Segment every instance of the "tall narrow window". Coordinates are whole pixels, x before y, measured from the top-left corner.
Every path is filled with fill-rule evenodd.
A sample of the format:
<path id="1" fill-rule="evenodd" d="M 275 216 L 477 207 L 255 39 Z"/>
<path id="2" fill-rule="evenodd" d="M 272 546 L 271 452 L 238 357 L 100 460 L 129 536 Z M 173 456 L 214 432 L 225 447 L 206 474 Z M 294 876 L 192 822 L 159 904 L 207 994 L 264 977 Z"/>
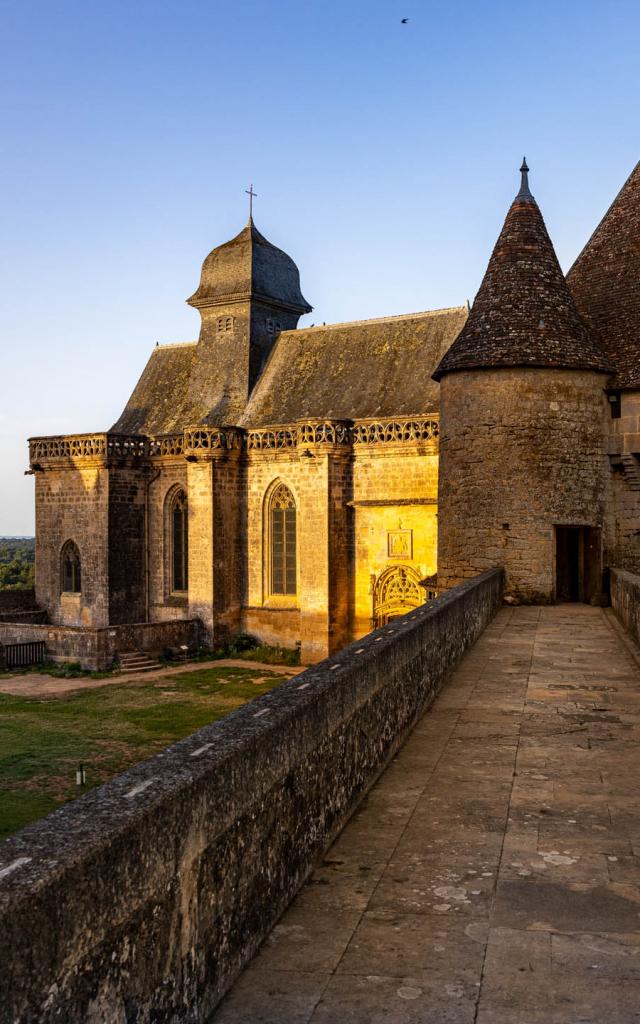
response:
<path id="1" fill-rule="evenodd" d="M 271 592 L 275 595 L 295 595 L 297 591 L 296 538 L 296 509 L 293 496 L 285 484 L 279 484 L 273 493 L 270 503 L 271 563 Z"/>
<path id="2" fill-rule="evenodd" d="M 62 567 L 62 591 L 66 593 L 81 593 L 81 567 L 80 554 L 77 546 L 73 541 L 69 540 L 63 546 L 61 555 Z"/>
<path id="3" fill-rule="evenodd" d="M 172 544 L 172 591 L 187 591 L 188 587 L 188 515 L 187 498 L 184 491 L 179 491 L 175 496 L 172 503 L 171 514 Z"/>

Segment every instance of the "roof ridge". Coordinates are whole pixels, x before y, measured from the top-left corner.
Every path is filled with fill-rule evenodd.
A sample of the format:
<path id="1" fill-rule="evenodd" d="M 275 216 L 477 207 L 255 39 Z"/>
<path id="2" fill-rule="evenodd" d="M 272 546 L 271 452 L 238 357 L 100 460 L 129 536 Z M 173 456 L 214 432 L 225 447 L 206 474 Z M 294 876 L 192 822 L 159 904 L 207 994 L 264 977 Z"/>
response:
<path id="1" fill-rule="evenodd" d="M 459 306 L 441 308 L 433 310 L 418 311 L 413 313 L 390 315 L 380 317 L 315 325 L 304 326 L 293 329 L 282 331 L 281 334 L 296 335 L 304 331 L 320 331 L 338 327 L 346 327 L 395 321 L 403 321 L 441 315 L 454 312 L 467 311 L 467 305 L 463 304 Z"/>
<path id="2" fill-rule="evenodd" d="M 635 174 L 640 171 L 640 159 L 629 174 L 593 230 L 588 239 L 579 252 L 565 276 L 567 280 L 583 255 L 588 250 L 595 238 L 599 233 L 624 194 L 632 183 Z"/>
<path id="3" fill-rule="evenodd" d="M 179 348 L 193 346 L 197 345 L 197 339 L 192 341 L 175 342 L 163 343 L 157 343 L 153 351 L 157 349 Z"/>

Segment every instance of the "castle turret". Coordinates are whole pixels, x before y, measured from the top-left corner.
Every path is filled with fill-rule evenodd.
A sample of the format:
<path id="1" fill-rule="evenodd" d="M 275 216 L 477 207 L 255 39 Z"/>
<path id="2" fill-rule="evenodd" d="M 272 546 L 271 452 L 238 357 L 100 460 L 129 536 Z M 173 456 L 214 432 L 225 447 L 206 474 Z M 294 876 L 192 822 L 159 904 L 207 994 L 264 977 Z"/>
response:
<path id="1" fill-rule="evenodd" d="M 559 599 L 594 599 L 601 589 L 601 552 L 607 470 L 603 447 L 605 403 L 604 388 L 611 368 L 608 360 L 578 313 L 568 289 L 536 201 L 529 190 L 527 162 L 523 162 L 521 187 L 509 210 L 467 322 L 433 375 L 441 384 L 438 577 L 443 590 L 496 564 L 505 567 L 507 594 L 517 601 L 547 602 Z"/>
<path id="2" fill-rule="evenodd" d="M 267 240 L 258 230 L 251 216 L 246 227 L 233 239 L 215 248 L 204 260 L 199 287 L 187 302 L 201 313 L 201 327 L 195 363 L 191 376 L 191 391 L 199 406 L 211 409 L 207 419 L 212 422 L 232 423 L 237 422 L 279 332 L 297 327 L 299 317 L 312 309 L 301 293 L 298 267 L 290 257 Z"/>

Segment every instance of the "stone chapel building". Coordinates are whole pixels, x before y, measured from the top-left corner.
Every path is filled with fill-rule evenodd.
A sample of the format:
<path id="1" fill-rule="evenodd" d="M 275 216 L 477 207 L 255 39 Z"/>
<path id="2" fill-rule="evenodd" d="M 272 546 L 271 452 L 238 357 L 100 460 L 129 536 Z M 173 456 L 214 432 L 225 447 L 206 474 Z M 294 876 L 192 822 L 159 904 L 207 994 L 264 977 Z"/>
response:
<path id="1" fill-rule="evenodd" d="M 36 481 L 36 598 L 50 625 L 76 635 L 132 625 L 125 633 L 129 647 L 138 646 L 134 625 L 197 621 L 207 643 L 244 630 L 272 643 L 302 646 L 302 660 L 314 661 L 423 602 L 435 593 L 498 563 L 506 566 L 506 594 L 519 601 L 602 600 L 608 564 L 640 571 L 640 163 L 565 279 L 523 169 L 522 186 L 510 209 L 474 305 L 324 326 L 298 327 L 299 317 L 310 312 L 293 259 L 265 239 L 253 223 L 205 257 L 198 289 L 187 301 L 201 314 L 200 338 L 192 343 L 156 346 L 122 414 L 108 433 L 30 439 L 30 465 Z M 162 647 L 162 627 L 153 641 Z"/>

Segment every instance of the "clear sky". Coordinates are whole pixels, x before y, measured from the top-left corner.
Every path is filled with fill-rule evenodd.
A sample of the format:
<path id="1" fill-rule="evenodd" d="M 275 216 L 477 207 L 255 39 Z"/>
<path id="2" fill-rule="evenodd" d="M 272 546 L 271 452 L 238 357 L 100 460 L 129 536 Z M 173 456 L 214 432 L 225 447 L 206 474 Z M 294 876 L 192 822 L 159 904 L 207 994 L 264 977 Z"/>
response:
<path id="1" fill-rule="evenodd" d="M 197 338 L 198 314 L 183 303 L 198 283 L 201 260 L 211 248 L 237 233 L 248 217 L 244 189 L 254 182 L 256 223 L 269 239 L 292 255 L 300 268 L 303 292 L 315 308 L 306 322 L 346 320 L 449 306 L 473 298 L 518 181 L 517 170 L 524 152 L 531 167 L 531 181 L 564 268 L 568 268 L 640 155 L 640 4 L 635 0 L 484 0 L 295 0 L 0 0 L 0 197 L 3 241 L 0 271 L 0 535 L 33 532 L 33 480 L 24 476 L 27 436 L 105 430 L 116 420 L 155 343 Z"/>

